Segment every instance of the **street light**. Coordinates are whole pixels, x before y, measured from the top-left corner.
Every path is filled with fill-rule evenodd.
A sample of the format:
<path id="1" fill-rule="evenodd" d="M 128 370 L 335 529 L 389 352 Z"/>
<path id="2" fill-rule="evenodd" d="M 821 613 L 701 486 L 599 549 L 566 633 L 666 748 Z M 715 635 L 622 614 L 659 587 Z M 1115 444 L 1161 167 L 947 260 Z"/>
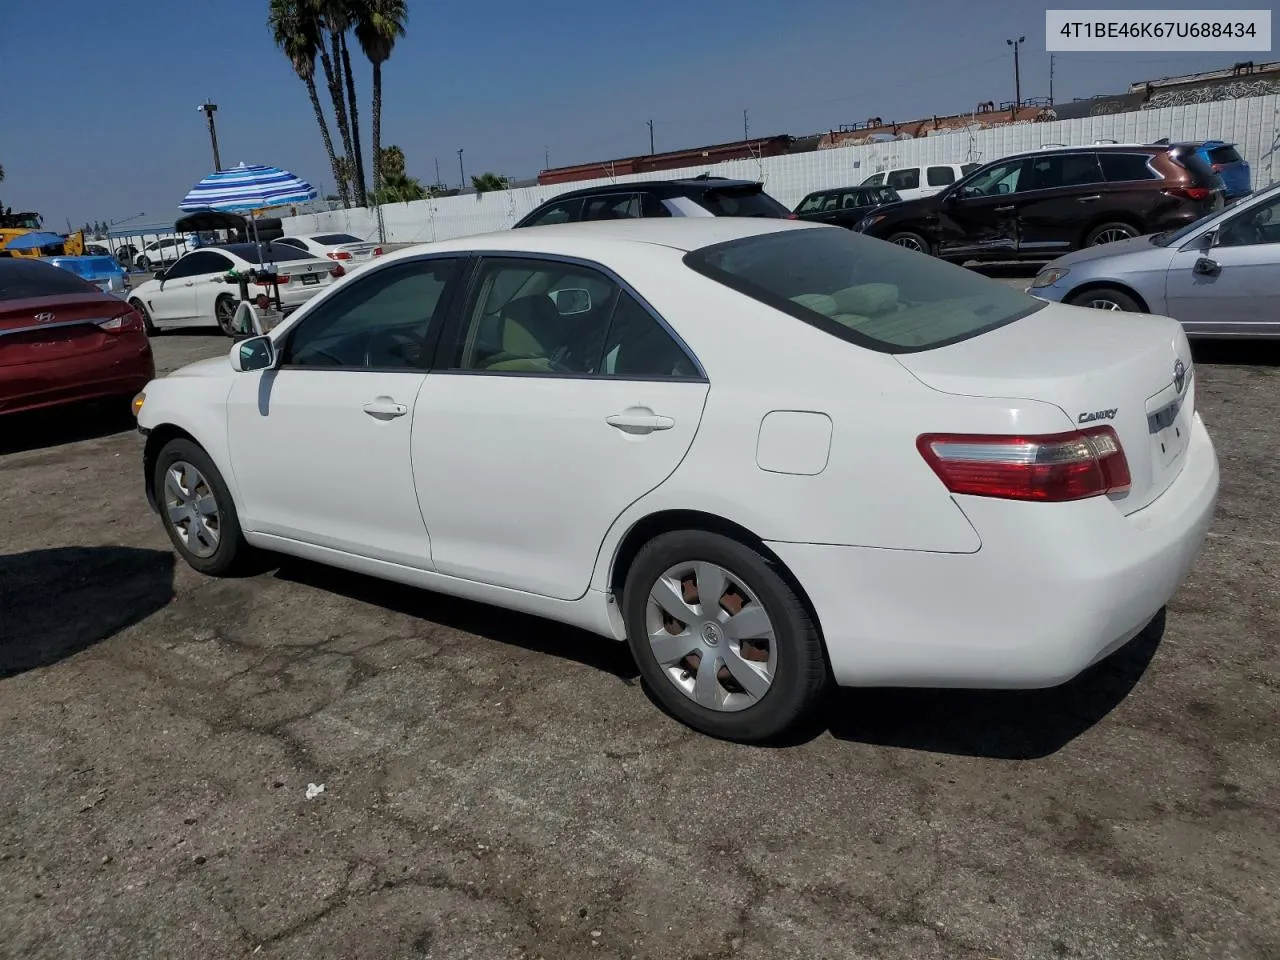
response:
<path id="1" fill-rule="evenodd" d="M 203 104 L 199 105 L 197 109 L 205 113 L 211 140 L 214 163 L 214 172 L 221 171 L 219 152 L 214 118 L 214 114 L 217 109 L 217 105 L 211 102 L 206 102 Z"/>
<path id="2" fill-rule="evenodd" d="M 465 173 L 463 165 L 463 155 L 464 149 L 460 147 L 457 151 L 459 160 L 460 176 L 460 191 L 465 189 Z"/>
<path id="3" fill-rule="evenodd" d="M 1007 45 L 1012 46 L 1014 54 L 1015 78 L 1015 111 L 1021 107 L 1020 84 L 1019 49 L 1021 44 L 1025 42 L 1025 36 L 1020 36 L 1016 41 L 1011 39 L 1006 40 Z"/>

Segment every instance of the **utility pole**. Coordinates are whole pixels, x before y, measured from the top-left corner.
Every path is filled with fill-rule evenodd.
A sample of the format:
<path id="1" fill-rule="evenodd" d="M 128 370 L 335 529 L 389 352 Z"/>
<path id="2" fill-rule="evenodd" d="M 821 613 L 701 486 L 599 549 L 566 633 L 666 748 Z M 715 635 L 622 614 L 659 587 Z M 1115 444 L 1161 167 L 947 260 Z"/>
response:
<path id="1" fill-rule="evenodd" d="M 648 119 L 647 124 L 649 130 L 650 146 L 650 155 L 655 154 L 654 143 L 654 120 Z"/>
<path id="2" fill-rule="evenodd" d="M 749 138 L 748 110 L 744 108 L 743 113 L 743 122 L 744 140 L 750 139 Z"/>
<path id="3" fill-rule="evenodd" d="M 1025 36 L 1020 36 L 1016 41 L 1011 39 L 1006 40 L 1006 43 L 1013 48 L 1014 56 L 1015 78 L 1015 111 L 1021 107 L 1020 84 L 1019 47 L 1025 41 Z"/>
<path id="4" fill-rule="evenodd" d="M 549 152 L 549 145 L 544 148 L 544 169 L 550 169 Z"/>
<path id="5" fill-rule="evenodd" d="M 197 109 L 205 113 L 211 142 L 214 162 L 214 172 L 221 171 L 221 167 L 214 115 L 217 109 L 217 104 L 207 101 Z"/>
<path id="6" fill-rule="evenodd" d="M 459 161 L 460 177 L 460 190 L 465 190 L 465 172 L 463 164 L 463 148 L 459 148 L 457 151 Z"/>
<path id="7" fill-rule="evenodd" d="M 438 157 L 434 157 L 435 171 L 435 185 L 442 185 Z"/>
<path id="8" fill-rule="evenodd" d="M 1053 54 L 1050 54 L 1049 75 L 1049 97 L 1048 95 L 1051 107 L 1054 102 L 1053 90 L 1054 70 L 1054 62 L 1055 58 Z"/>

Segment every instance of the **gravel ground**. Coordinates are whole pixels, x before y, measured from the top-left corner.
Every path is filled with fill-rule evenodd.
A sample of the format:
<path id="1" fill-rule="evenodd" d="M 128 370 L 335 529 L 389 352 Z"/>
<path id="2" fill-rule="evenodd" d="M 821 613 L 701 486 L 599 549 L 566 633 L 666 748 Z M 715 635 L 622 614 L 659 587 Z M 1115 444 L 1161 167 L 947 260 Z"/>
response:
<path id="1" fill-rule="evenodd" d="M 1280 351 L 1242 346 L 1198 350 L 1201 408 L 1219 449 L 1223 477 L 1219 513 L 1199 563 L 1162 620 L 1127 648 L 1061 689 L 1022 694 L 861 691 L 836 696 L 820 730 L 783 749 L 742 748 L 690 733 L 651 704 L 623 647 L 544 622 L 294 562 L 243 580 L 208 580 L 177 564 L 140 484 L 140 437 L 110 412 L 28 418 L 0 434 L 0 957 L 695 958 L 890 960 L 1280 958 L 1280 742 L 1277 738 L 1280 521 L 1274 505 L 1280 432 Z M 199 333 L 156 338 L 162 370 L 229 349 L 225 338 Z"/>

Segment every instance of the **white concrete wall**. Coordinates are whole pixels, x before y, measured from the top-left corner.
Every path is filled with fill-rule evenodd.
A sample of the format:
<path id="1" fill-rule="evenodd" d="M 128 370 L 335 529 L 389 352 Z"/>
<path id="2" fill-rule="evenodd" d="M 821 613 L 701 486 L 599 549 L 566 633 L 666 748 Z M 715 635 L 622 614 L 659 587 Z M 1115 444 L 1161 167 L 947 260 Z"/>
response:
<path id="1" fill-rule="evenodd" d="M 1255 190 L 1280 178 L 1280 95 L 1231 100 L 1047 123 L 1029 123 L 871 145 L 844 147 L 756 160 L 731 161 L 679 170 L 388 205 L 382 208 L 388 243 L 416 243 L 507 229 L 541 202 L 566 191 L 594 185 L 691 176 L 702 173 L 763 181 L 768 192 L 790 208 L 812 190 L 857 184 L 875 172 L 895 166 L 937 162 L 987 162 L 1047 144 L 1083 145 L 1106 138 L 1124 142 L 1149 142 L 1166 136 L 1175 140 L 1220 139 L 1235 142 L 1252 169 Z M 373 240 L 378 234 L 375 211 L 359 209 L 310 214 L 283 220 L 286 233 L 342 231 Z"/>

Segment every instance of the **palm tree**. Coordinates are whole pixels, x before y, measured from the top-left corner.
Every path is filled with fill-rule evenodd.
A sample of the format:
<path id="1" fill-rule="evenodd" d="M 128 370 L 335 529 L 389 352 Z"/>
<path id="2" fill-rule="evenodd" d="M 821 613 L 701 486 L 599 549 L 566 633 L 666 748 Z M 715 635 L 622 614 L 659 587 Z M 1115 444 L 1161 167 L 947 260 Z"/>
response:
<path id="1" fill-rule="evenodd" d="M 383 179 L 380 187 L 373 195 L 373 202 L 379 205 L 400 202 L 407 202 L 428 198 L 428 192 L 417 179 L 409 176 L 402 172 L 384 171 Z"/>
<path id="2" fill-rule="evenodd" d="M 268 24 L 272 31 L 275 43 L 287 56 L 300 79 L 304 82 L 313 108 L 343 207 L 350 207 L 350 198 L 347 180 L 343 177 L 325 116 L 319 99 L 315 78 L 315 60 L 322 47 L 321 31 L 318 19 L 309 13 L 298 0 L 270 0 Z"/>
<path id="3" fill-rule="evenodd" d="M 355 182 L 359 206 L 367 206 L 366 183 L 359 129 L 357 99 L 349 50 L 346 39 L 346 29 L 352 22 L 349 15 L 344 30 L 338 37 L 351 119 L 353 150 L 356 174 Z"/>
<path id="4" fill-rule="evenodd" d="M 384 148 L 380 148 L 376 155 L 375 166 L 375 173 L 384 177 L 400 175 L 405 173 L 405 156 L 401 148 L 395 144 Z"/>
<path id="5" fill-rule="evenodd" d="M 319 38 L 319 55 L 329 94 L 334 107 L 335 117 L 344 146 L 347 160 L 357 155 L 354 144 L 345 99 L 340 42 L 341 33 L 346 31 L 349 20 L 346 9 L 349 0 L 299 0 L 299 5 L 304 15 L 316 22 Z M 358 204 L 363 205 L 363 185 L 356 182 L 355 199 Z"/>
<path id="6" fill-rule="evenodd" d="M 382 106 L 382 65 L 389 59 L 397 39 L 404 36 L 407 17 L 407 0 L 367 0 L 359 6 L 355 24 L 355 34 L 363 52 L 372 65 L 372 135 L 371 154 L 373 158 L 373 192 L 377 195 L 381 182 L 384 156 L 381 148 L 380 125 Z M 402 171 L 404 154 L 400 155 Z"/>
<path id="7" fill-rule="evenodd" d="M 508 189 L 508 182 L 506 178 L 491 172 L 471 176 L 473 187 L 478 194 Z"/>

